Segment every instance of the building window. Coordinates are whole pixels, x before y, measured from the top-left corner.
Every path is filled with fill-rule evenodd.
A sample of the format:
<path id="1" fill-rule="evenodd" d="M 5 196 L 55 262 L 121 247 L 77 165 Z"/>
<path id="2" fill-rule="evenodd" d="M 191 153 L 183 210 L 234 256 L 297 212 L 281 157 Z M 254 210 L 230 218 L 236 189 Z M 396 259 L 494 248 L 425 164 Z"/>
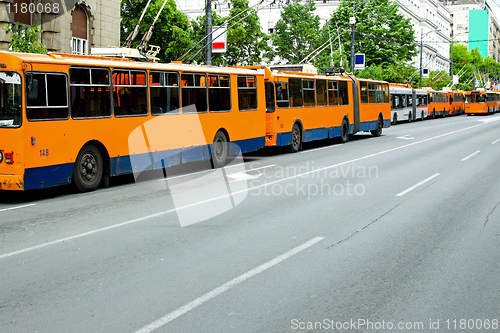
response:
<path id="1" fill-rule="evenodd" d="M 73 37 L 72 36 L 71 44 L 72 54 L 79 54 L 81 55 L 88 54 L 87 49 L 87 41 L 88 40 L 79 38 Z"/>
<path id="2" fill-rule="evenodd" d="M 71 45 L 73 54 L 88 54 L 88 18 L 86 13 L 84 9 L 80 6 L 76 6 L 72 13 L 72 22 L 71 26 L 72 32 L 72 36 Z"/>

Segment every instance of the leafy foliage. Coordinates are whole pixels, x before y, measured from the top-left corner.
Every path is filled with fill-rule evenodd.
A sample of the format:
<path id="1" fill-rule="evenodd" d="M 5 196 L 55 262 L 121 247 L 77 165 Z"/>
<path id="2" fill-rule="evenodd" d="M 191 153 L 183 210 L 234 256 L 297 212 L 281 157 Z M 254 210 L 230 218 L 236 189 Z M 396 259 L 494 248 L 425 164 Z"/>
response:
<path id="1" fill-rule="evenodd" d="M 41 28 L 37 25 L 27 26 L 16 22 L 5 26 L 5 27 L 7 33 L 12 33 L 12 37 L 9 46 L 12 51 L 19 52 L 34 53 L 38 53 L 42 54 L 47 52 L 46 48 L 44 44 L 38 42 L 38 34 L 42 32 Z"/>
<path id="2" fill-rule="evenodd" d="M 383 66 L 400 64 L 410 61 L 413 56 L 417 54 L 417 45 L 415 41 L 413 28 L 410 19 L 407 19 L 398 12 L 399 8 L 396 2 L 388 0 L 373 0 L 357 6 L 355 16 L 356 20 L 355 31 L 355 52 L 365 53 L 368 65 L 383 65 Z M 351 51 L 351 27 L 349 23 L 349 19 L 353 14 L 353 1 L 341 1 L 339 6 L 322 30 L 322 41 L 328 41 L 328 28 L 333 32 L 339 32 L 343 53 L 347 55 L 349 60 Z"/>
<path id="3" fill-rule="evenodd" d="M 483 59 L 477 48 L 469 51 L 466 45 L 456 44 L 453 47 L 453 61 L 454 65 L 453 72 L 455 75 L 459 75 L 459 84 L 455 86 L 460 89 L 469 90 L 474 90 L 474 81 L 478 80 L 481 86 L 486 82 L 500 78 L 500 67 L 495 60 L 490 57 Z M 497 73 L 495 78 L 495 65 L 496 66 Z"/>
<path id="4" fill-rule="evenodd" d="M 273 59 L 277 58 L 280 62 L 295 63 L 300 63 L 315 50 L 318 45 L 318 32 L 320 29 L 320 17 L 314 14 L 315 6 L 314 2 L 307 2 L 303 4 L 297 1 L 295 2 L 290 2 L 283 7 L 280 20 L 276 23 L 274 32 L 271 35 L 273 50 L 267 54 L 268 58 Z"/>
<path id="5" fill-rule="evenodd" d="M 174 0 L 168 0 L 155 25 L 149 44 L 159 46 L 161 50 L 158 56 L 162 62 L 175 60 L 193 44 L 191 38 L 192 30 L 188 18 L 185 14 L 177 10 L 176 5 Z M 141 0 L 122 0 L 121 5 L 121 42 L 124 43 L 129 34 L 134 28 L 137 23 L 144 8 L 145 2 Z M 140 39 L 152 24 L 163 3 L 163 0 L 152 0 L 152 1 L 141 23 L 139 37 L 133 42 L 132 47 L 136 47 L 140 44 Z"/>
<path id="6" fill-rule="evenodd" d="M 226 25 L 227 29 L 227 51 L 224 53 L 212 53 L 212 64 L 217 65 L 252 65 L 261 63 L 264 52 L 269 50 L 267 43 L 268 37 L 262 31 L 256 9 L 250 8 L 248 0 L 233 0 L 231 3 L 232 7 L 227 17 L 221 17 L 215 13 L 212 13 L 212 25 L 217 26 Z M 194 33 L 199 40 L 205 37 L 205 16 L 201 16 L 192 22 Z M 204 61 L 204 56 L 200 53 L 195 59 L 200 63 Z M 218 30 L 212 34 L 215 39 L 223 30 Z M 202 47 L 206 42 L 202 42 L 198 48 Z"/>

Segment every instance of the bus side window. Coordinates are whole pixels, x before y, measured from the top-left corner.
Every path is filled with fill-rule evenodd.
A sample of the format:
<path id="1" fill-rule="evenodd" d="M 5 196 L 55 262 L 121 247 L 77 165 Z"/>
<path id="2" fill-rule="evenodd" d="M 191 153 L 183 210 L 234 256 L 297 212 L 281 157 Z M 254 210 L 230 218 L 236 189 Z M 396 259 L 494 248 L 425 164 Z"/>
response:
<path id="1" fill-rule="evenodd" d="M 209 86 L 209 108 L 210 112 L 231 111 L 231 100 L 230 79 L 229 75 L 217 74 L 209 74 L 208 78 Z"/>
<path id="2" fill-rule="evenodd" d="M 68 87 L 66 74 L 61 73 L 33 73 L 33 80 L 38 80 L 38 92 L 36 98 L 32 99 L 27 98 L 27 118 L 30 120 L 42 120 L 63 119 L 67 119 L 69 115 L 68 98 Z M 27 90 L 29 83 L 30 80 L 26 80 Z"/>
<path id="3" fill-rule="evenodd" d="M 376 103 L 376 83 L 372 82 L 369 82 L 368 86 L 369 88 L 369 103 L 373 104 Z"/>
<path id="4" fill-rule="evenodd" d="M 346 81 L 339 81 L 339 99 L 340 105 L 347 105 L 349 104 L 348 89 L 348 82 Z"/>
<path id="5" fill-rule="evenodd" d="M 327 81 L 325 80 L 318 80 L 320 79 L 316 80 L 316 87 L 317 105 L 320 106 L 327 106 Z"/>
<path id="6" fill-rule="evenodd" d="M 197 113 L 208 112 L 208 103 L 207 88 L 205 84 L 205 74 L 197 73 L 182 73 L 181 75 L 182 89 L 181 87 L 182 101 L 182 107 L 187 109 L 183 109 L 183 112 L 189 112 L 187 107 L 191 105 L 195 105 Z"/>
<path id="7" fill-rule="evenodd" d="M 278 108 L 284 108 L 284 107 L 288 108 L 290 105 L 289 101 L 288 84 L 287 82 L 276 82 L 276 101 Z"/>
<path id="8" fill-rule="evenodd" d="M 377 83 L 376 86 L 376 103 L 379 104 L 383 103 L 383 96 L 382 85 L 381 83 Z"/>
<path id="9" fill-rule="evenodd" d="M 333 80 L 328 80 L 328 89 L 329 105 L 331 106 L 335 106 L 339 105 L 338 83 L 338 81 L 334 80 Z"/>
<path id="10" fill-rule="evenodd" d="M 257 93 L 256 80 L 256 76 L 249 76 L 241 75 L 237 77 L 238 87 L 238 94 L 239 110 L 242 111 L 252 110 L 256 110 L 258 106 L 257 103 Z"/>
<path id="11" fill-rule="evenodd" d="M 369 102 L 368 97 L 368 82 L 364 81 L 360 81 L 360 96 L 361 102 L 362 104 L 366 104 Z"/>
<path id="12" fill-rule="evenodd" d="M 113 70 L 113 80 L 114 110 L 115 116 L 123 116 L 146 115 L 148 114 L 147 101 L 147 92 L 146 73 L 142 71 L 132 70 Z"/>
<path id="13" fill-rule="evenodd" d="M 150 87 L 150 95 L 151 111 L 152 115 L 159 115 L 169 113 L 180 113 L 180 99 L 179 76 L 178 72 L 168 72 L 150 71 L 149 77 Z"/>
<path id="14" fill-rule="evenodd" d="M 73 118 L 103 117 L 107 117 L 111 116 L 110 77 L 108 68 L 77 68 L 73 67 L 69 69 L 70 77 L 70 88 L 71 114 Z"/>
<path id="15" fill-rule="evenodd" d="M 315 100 L 315 81 L 312 79 L 303 79 L 302 81 L 303 85 L 304 105 L 304 106 L 309 107 L 314 107 L 316 103 Z"/>
<path id="16" fill-rule="evenodd" d="M 386 82 L 384 85 L 383 83 L 383 103 L 389 103 L 389 86 Z"/>
<path id="17" fill-rule="evenodd" d="M 303 101 L 302 80 L 299 78 L 291 78 L 289 79 L 290 89 L 290 95 L 291 107 L 301 107 L 304 105 Z"/>

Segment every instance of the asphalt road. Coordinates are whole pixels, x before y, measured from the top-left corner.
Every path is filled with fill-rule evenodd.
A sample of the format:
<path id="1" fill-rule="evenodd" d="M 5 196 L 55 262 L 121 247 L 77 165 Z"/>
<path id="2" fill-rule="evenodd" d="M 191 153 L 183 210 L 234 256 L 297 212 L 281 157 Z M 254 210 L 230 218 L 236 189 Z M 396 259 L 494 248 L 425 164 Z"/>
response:
<path id="1" fill-rule="evenodd" d="M 359 332 L 500 332 L 500 114 L 486 117 L 453 117 L 392 126 L 378 139 L 366 134 L 355 135 L 347 145 L 329 142 L 305 145 L 303 151 L 292 155 L 276 148 L 245 156 L 245 164 L 234 164 L 222 170 L 206 171 L 200 163 L 167 170 L 168 178 L 134 182 L 132 176 L 115 179 L 112 187 L 85 194 L 75 194 L 69 187 L 21 194 L 0 192 L 0 332 L 307 332 L 318 331 Z M 141 174 L 138 179 L 151 178 L 151 174 Z"/>

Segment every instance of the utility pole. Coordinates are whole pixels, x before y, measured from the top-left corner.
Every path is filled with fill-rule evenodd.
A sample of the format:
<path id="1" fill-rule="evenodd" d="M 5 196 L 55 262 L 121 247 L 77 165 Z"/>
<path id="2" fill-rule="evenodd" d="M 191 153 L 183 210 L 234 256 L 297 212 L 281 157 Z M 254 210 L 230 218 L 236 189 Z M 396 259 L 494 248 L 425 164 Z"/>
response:
<path id="1" fill-rule="evenodd" d="M 212 17 L 211 0 L 206 0 L 206 33 L 207 37 L 206 41 L 205 58 L 205 64 L 207 65 L 211 65 L 212 51 Z"/>

